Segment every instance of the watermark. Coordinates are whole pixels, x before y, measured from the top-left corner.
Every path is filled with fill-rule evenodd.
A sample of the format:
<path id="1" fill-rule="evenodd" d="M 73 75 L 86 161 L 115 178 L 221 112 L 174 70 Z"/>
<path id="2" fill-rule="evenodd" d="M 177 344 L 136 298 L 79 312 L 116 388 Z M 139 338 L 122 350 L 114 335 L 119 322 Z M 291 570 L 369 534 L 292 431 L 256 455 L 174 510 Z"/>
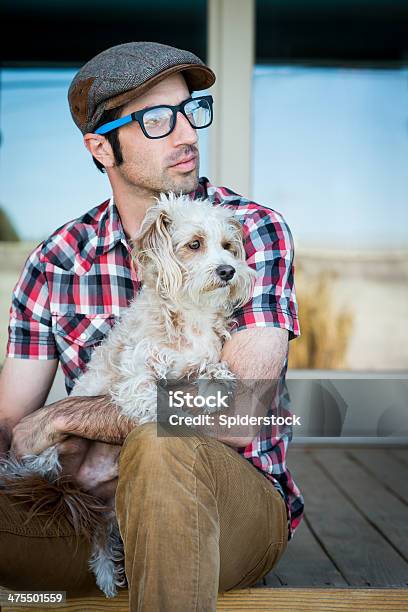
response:
<path id="1" fill-rule="evenodd" d="M 0 589 L 0 604 L 11 608 L 16 606 L 21 607 L 38 607 L 42 609 L 49 607 L 56 608 L 54 607 L 66 603 L 66 591 L 11 591 L 4 589 Z"/>
<path id="2" fill-rule="evenodd" d="M 191 435 L 198 433 L 222 438 L 237 437 L 253 438 L 262 432 L 263 437 L 271 439 L 286 435 L 288 439 L 315 437 L 353 437 L 408 439 L 408 376 L 394 375 L 363 375 L 338 373 L 334 376 L 324 378 L 302 377 L 287 377 L 284 384 L 277 380 L 244 380 L 228 381 L 199 379 L 195 381 L 160 381 L 157 387 L 158 423 L 164 427 L 158 428 L 158 435 Z"/>
<path id="3" fill-rule="evenodd" d="M 276 433 L 301 424 L 299 416 L 288 412 L 279 405 L 280 381 L 276 379 L 268 380 L 211 380 L 202 378 L 192 381 L 159 381 L 157 389 L 158 400 L 157 421 L 162 427 L 158 427 L 158 435 L 190 435 L 197 433 L 221 438 L 254 437 L 265 427 L 276 427 Z"/>
<path id="4" fill-rule="evenodd" d="M 168 398 L 169 396 L 169 408 L 192 408 L 215 409 L 219 410 L 223 408 L 229 408 L 230 392 L 227 392 L 223 394 L 221 390 L 217 390 L 216 395 L 210 395 L 206 396 L 198 394 L 195 395 L 187 391 L 181 390 L 175 391 L 169 391 Z"/>
<path id="5" fill-rule="evenodd" d="M 225 426 L 229 429 L 238 426 L 257 426 L 272 425 L 276 426 L 291 425 L 301 425 L 300 416 L 292 415 L 286 417 L 273 415 L 269 416 L 258 417 L 246 415 L 240 416 L 228 416 L 223 414 L 214 416 L 207 414 L 193 416 L 187 415 L 170 414 L 168 421 L 170 425 L 185 425 L 189 426 L 194 425 L 213 426 L 217 423 L 218 425 Z"/>

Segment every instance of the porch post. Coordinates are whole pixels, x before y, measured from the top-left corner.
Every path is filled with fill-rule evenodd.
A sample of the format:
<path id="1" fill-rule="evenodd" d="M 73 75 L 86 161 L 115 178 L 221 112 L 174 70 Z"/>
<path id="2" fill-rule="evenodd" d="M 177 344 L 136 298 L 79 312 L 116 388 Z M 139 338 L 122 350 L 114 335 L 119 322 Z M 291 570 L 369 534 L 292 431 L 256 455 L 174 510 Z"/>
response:
<path id="1" fill-rule="evenodd" d="M 251 111 L 252 77 L 255 49 L 255 0 L 208 0 L 208 65 L 216 72 L 217 80 L 211 91 L 215 101 L 214 107 L 215 113 L 214 122 L 210 129 L 209 140 L 209 155 L 210 179 L 214 184 L 227 186 L 246 197 L 250 197 L 251 183 Z"/>

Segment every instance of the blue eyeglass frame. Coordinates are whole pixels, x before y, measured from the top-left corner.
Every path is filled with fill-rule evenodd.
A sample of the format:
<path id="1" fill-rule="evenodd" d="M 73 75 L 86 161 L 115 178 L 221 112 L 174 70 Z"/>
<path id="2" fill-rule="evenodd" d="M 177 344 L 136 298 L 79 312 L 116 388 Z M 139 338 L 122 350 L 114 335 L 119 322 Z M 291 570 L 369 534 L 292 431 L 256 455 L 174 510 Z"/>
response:
<path id="1" fill-rule="evenodd" d="M 94 133 L 102 135 L 134 121 L 138 122 L 145 136 L 151 139 L 158 139 L 168 136 L 175 128 L 177 120 L 177 113 L 180 112 L 185 116 L 191 126 L 195 129 L 202 129 L 210 126 L 213 120 L 213 97 L 210 95 L 206 95 L 193 98 L 191 97 L 179 104 L 175 106 L 163 104 L 154 106 L 138 111 L 134 112 L 129 115 L 107 123 L 99 127 Z M 148 112 L 157 108 L 164 108 L 162 107 L 171 109 L 173 114 L 173 123 L 169 132 L 162 136 L 150 136 L 146 131 L 143 120 L 143 116 Z M 204 126 L 193 126 L 184 110 L 187 104 L 197 100 L 205 100 L 209 105 L 211 115 L 209 123 Z"/>

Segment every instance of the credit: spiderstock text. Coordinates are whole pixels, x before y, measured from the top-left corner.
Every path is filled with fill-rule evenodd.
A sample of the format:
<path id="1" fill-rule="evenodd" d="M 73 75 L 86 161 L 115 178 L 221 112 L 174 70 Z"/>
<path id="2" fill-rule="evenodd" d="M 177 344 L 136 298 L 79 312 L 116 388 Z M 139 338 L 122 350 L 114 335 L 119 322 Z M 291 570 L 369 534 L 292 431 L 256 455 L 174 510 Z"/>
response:
<path id="1" fill-rule="evenodd" d="M 170 414 L 167 421 L 171 425 L 200 426 L 214 426 L 218 425 L 229 428 L 240 426 L 266 426 L 301 425 L 300 417 L 293 414 L 284 417 L 275 415 L 265 416 L 254 416 L 244 415 L 228 416 L 223 414 L 215 415 L 208 414 L 194 415 L 196 416 L 188 415 Z"/>
<path id="2" fill-rule="evenodd" d="M 302 425 L 300 416 L 293 413 L 280 404 L 280 390 L 276 380 L 227 381 L 199 379 L 194 386 L 190 382 L 170 388 L 158 387 L 158 422 L 166 427 L 160 434 L 165 435 L 168 430 L 175 430 L 179 428 L 195 429 L 204 434 L 216 435 L 221 433 L 228 436 L 240 436 L 255 435 L 261 428 L 268 427 L 281 428 L 285 430 Z"/>

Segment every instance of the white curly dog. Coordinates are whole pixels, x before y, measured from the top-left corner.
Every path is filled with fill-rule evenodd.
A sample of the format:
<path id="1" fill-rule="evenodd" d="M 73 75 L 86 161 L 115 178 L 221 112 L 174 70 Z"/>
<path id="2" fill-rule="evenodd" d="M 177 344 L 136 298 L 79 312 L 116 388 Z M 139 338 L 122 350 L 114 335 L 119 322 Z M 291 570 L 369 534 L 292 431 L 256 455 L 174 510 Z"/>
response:
<path id="1" fill-rule="evenodd" d="M 73 396 L 110 395 L 123 416 L 135 422 L 135 426 L 157 420 L 157 381 L 164 379 L 198 379 L 199 385 L 215 379 L 233 382 L 234 376 L 220 359 L 223 343 L 229 337 L 233 311 L 248 302 L 251 296 L 256 272 L 246 264 L 242 228 L 233 211 L 226 206 L 213 204 L 208 200 L 192 200 L 186 195 L 170 195 L 161 194 L 156 204 L 148 209 L 134 244 L 133 255 L 138 276 L 143 281 L 141 290 L 123 314 L 120 321 L 93 353 L 86 371 L 78 380 L 72 392 Z M 90 567 L 95 573 L 97 584 L 107 597 L 115 597 L 118 587 L 125 585 L 122 544 L 115 516 L 113 510 L 107 515 L 105 524 L 94 534 Z M 19 461 L 9 457 L 0 467 L 0 473 L 20 477 L 33 472 L 55 479 L 61 469 L 57 449 L 53 446 L 37 456 L 25 456 Z"/>

